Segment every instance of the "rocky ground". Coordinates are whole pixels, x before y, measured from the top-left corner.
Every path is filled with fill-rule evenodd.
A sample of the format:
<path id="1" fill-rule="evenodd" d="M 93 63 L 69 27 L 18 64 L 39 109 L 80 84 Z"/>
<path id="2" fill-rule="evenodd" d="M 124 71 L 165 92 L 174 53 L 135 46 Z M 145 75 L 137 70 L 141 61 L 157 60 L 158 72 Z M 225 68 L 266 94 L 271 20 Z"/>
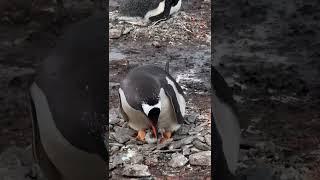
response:
<path id="1" fill-rule="evenodd" d="M 206 18 L 210 15 L 210 2 L 206 1 L 184 1 L 183 10 L 168 20 L 159 22 L 146 27 L 137 26 L 125 23 L 118 20 L 117 1 L 113 1 L 110 5 L 109 22 L 109 48 L 110 52 L 109 57 L 109 103 L 110 107 L 109 112 L 109 150 L 111 155 L 109 166 L 111 179 L 151 177 L 156 177 L 162 179 L 169 176 L 180 177 L 186 179 L 201 179 L 210 178 L 211 168 L 211 139 L 210 96 L 209 92 L 210 84 L 210 71 L 211 45 L 210 19 Z M 183 88 L 188 99 L 186 117 L 186 123 L 173 136 L 170 140 L 163 144 L 152 144 L 142 143 L 135 140 L 135 136 L 136 132 L 130 129 L 119 113 L 118 109 L 119 105 L 118 93 L 119 83 L 126 74 L 128 70 L 136 66 L 144 64 L 153 64 L 164 67 L 167 60 L 170 60 L 170 70 L 171 74 Z"/>
<path id="2" fill-rule="evenodd" d="M 218 2 L 214 6 L 216 14 L 214 18 L 214 42 L 215 54 L 214 63 L 234 90 L 237 102 L 244 119 L 249 121 L 249 127 L 243 132 L 244 138 L 241 148 L 241 157 L 239 173 L 243 173 L 252 168 L 267 168 L 273 173 L 273 179 L 289 180 L 319 179 L 320 148 L 319 144 L 320 130 L 320 112 L 319 105 L 320 101 L 319 60 L 320 37 L 319 30 L 319 1 L 293 1 L 295 2 L 262 0 L 246 1 L 228 1 Z M 264 179 L 264 174 L 252 179 Z"/>

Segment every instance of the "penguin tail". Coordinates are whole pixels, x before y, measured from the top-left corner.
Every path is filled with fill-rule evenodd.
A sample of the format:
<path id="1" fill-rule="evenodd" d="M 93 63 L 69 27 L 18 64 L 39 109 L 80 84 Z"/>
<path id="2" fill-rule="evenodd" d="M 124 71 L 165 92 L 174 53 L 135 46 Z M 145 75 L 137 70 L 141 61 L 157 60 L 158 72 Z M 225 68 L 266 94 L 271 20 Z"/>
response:
<path id="1" fill-rule="evenodd" d="M 170 61 L 169 59 L 166 63 L 165 68 L 165 70 L 168 74 L 169 72 L 169 65 Z"/>

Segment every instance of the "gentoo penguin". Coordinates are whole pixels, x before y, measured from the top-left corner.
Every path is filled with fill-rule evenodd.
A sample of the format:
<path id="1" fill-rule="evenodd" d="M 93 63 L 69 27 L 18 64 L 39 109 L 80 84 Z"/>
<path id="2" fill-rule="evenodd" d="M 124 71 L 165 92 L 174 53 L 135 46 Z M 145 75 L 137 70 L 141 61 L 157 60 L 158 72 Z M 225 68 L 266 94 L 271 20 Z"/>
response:
<path id="1" fill-rule="evenodd" d="M 130 127 L 138 132 L 137 139 L 145 142 L 146 130 L 151 128 L 154 138 L 157 138 L 158 132 L 161 134 L 160 143 L 171 137 L 173 132 L 180 128 L 181 125 L 184 121 L 186 102 L 185 96 L 182 89 L 179 85 L 168 72 L 169 68 L 168 61 L 165 70 L 157 66 L 151 65 L 144 65 L 132 69 L 122 81 L 119 89 L 120 107 L 120 111 Z"/>
<path id="2" fill-rule="evenodd" d="M 130 23 L 137 24 L 137 22 L 141 22 L 142 24 L 146 24 L 153 21 L 157 21 L 157 20 L 169 18 L 169 16 L 177 12 L 181 8 L 182 0 L 123 0 L 120 4 L 119 12 L 121 17 L 118 19 L 126 21 Z"/>
<path id="3" fill-rule="evenodd" d="M 104 135 L 106 131 L 107 94 L 107 76 L 105 70 L 107 66 L 105 58 L 106 54 L 106 35 L 106 22 L 104 14 L 98 14 L 71 26 L 58 42 L 56 47 L 50 55 L 48 56 L 40 67 L 35 82 L 31 85 L 30 92 L 30 101 L 32 114 L 33 134 L 33 150 L 35 158 L 46 175 L 51 180 L 87 180 L 91 179 L 100 180 L 106 179 L 107 159 L 108 157 Z"/>
<path id="4" fill-rule="evenodd" d="M 213 131 L 213 147 L 212 145 L 213 153 L 213 179 L 233 180 L 236 178 L 235 173 L 237 167 L 237 163 L 239 158 L 240 142 L 240 130 L 239 117 L 232 94 L 232 90 L 228 86 L 224 79 L 215 68 L 211 65 L 211 71 L 212 97 L 212 102 L 211 104 L 212 112 L 211 116 L 213 121 L 212 125 Z"/>

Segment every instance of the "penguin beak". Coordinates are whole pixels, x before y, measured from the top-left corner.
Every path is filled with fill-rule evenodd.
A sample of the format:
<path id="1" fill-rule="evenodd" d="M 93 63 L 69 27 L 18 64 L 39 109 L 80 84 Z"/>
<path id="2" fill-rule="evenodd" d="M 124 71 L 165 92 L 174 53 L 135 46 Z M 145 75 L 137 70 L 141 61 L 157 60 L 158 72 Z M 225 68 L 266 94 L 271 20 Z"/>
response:
<path id="1" fill-rule="evenodd" d="M 155 138 L 157 138 L 157 133 L 158 135 L 157 131 L 157 128 L 152 124 L 151 123 L 152 132 Z"/>

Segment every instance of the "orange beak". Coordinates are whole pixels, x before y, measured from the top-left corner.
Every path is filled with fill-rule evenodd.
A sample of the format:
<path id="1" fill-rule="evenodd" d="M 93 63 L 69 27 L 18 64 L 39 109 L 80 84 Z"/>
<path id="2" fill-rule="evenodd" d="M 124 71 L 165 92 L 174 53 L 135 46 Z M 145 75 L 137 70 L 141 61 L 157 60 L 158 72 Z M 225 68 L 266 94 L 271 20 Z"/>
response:
<path id="1" fill-rule="evenodd" d="M 156 128 L 152 125 L 151 124 L 152 131 L 155 138 L 157 138 L 157 132 Z"/>

